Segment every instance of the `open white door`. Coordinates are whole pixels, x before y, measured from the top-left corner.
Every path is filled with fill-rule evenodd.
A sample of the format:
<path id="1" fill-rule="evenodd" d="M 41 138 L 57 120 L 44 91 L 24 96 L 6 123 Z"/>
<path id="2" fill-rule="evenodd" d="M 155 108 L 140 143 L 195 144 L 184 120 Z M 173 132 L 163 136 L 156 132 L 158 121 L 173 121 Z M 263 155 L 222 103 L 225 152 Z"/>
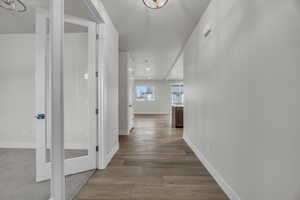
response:
<path id="1" fill-rule="evenodd" d="M 64 83 L 64 109 L 65 113 L 64 120 L 64 125 L 65 139 L 64 143 L 65 149 L 65 175 L 75 174 L 81 172 L 91 170 L 96 168 L 97 127 L 96 102 L 97 93 L 96 86 L 96 25 L 94 22 L 79 18 L 70 16 L 65 16 L 65 28 L 68 32 L 65 34 Z M 36 14 L 36 80 L 35 84 L 36 98 L 36 181 L 41 181 L 48 180 L 51 176 L 51 158 L 50 154 L 51 140 L 50 119 L 51 101 L 50 86 L 51 64 L 49 63 L 50 51 L 49 20 L 48 13 L 39 10 Z"/>
<path id="2" fill-rule="evenodd" d="M 134 127 L 134 101 L 133 96 L 134 82 L 134 78 L 133 80 L 130 76 L 130 78 L 128 78 L 128 131 L 131 131 Z"/>

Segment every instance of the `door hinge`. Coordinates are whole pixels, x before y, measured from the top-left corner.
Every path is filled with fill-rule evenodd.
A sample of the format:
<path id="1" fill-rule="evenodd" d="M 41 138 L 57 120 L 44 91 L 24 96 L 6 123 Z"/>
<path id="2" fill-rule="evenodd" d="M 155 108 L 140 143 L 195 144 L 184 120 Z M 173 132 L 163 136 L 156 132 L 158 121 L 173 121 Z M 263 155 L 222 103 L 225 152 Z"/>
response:
<path id="1" fill-rule="evenodd" d="M 97 107 L 96 111 L 96 115 L 100 114 L 99 113 L 99 109 Z"/>
<path id="2" fill-rule="evenodd" d="M 99 72 L 96 72 L 95 74 L 97 79 L 99 76 Z"/>
<path id="3" fill-rule="evenodd" d="M 96 152 L 99 152 L 99 146 L 96 146 Z"/>
<path id="4" fill-rule="evenodd" d="M 97 33 L 96 36 L 96 40 L 99 40 L 100 38 L 103 39 L 104 38 L 104 34 L 102 33 Z"/>

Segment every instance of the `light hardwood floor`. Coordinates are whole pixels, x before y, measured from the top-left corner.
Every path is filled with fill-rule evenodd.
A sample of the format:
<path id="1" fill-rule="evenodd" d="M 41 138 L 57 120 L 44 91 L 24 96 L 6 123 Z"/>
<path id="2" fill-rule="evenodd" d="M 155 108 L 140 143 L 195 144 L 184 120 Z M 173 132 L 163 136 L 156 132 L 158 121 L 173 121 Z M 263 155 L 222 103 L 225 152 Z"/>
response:
<path id="1" fill-rule="evenodd" d="M 115 155 L 108 168 L 104 170 L 98 170 L 83 188 L 76 198 L 78 200 L 229 200 L 208 172 L 183 140 L 182 137 L 183 129 L 177 129 L 171 128 L 169 116 L 165 115 L 136 115 L 135 128 L 130 136 L 120 136 L 120 151 Z"/>

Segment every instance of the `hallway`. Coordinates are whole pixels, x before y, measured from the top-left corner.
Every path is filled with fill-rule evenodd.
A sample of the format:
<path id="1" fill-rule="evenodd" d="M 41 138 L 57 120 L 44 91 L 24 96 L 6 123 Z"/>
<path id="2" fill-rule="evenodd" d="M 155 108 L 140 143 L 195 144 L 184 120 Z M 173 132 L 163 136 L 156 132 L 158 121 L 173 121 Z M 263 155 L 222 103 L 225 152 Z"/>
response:
<path id="1" fill-rule="evenodd" d="M 111 162 L 108 168 L 104 170 L 98 170 L 83 188 L 76 198 L 78 200 L 177 200 L 228 200 L 226 196 L 204 167 L 185 143 L 182 138 L 183 130 L 171 128 L 168 115 L 137 115 L 135 121 L 135 128 L 130 136 L 120 136 L 120 149 Z"/>

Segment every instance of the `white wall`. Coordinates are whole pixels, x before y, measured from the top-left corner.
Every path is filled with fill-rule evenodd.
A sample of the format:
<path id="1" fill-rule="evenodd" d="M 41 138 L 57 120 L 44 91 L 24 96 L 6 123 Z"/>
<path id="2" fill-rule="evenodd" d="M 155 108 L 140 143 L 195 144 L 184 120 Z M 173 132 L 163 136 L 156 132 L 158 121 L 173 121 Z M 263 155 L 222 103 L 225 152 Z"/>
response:
<path id="1" fill-rule="evenodd" d="M 300 125 L 299 121 L 300 117 L 300 39 L 300 0 L 231 0 L 223 1 L 213 0 L 188 42 L 184 52 L 185 118 L 185 132 L 184 136 L 203 161 L 226 191 L 231 195 L 231 199 L 252 200 L 300 200 L 300 159 L 299 155 L 300 151 Z M 206 40 L 203 35 L 207 27 L 212 27 L 212 33 Z"/>
<path id="2" fill-rule="evenodd" d="M 0 39 L 0 94 L 0 147 L 31 148 L 35 148 L 35 129 L 34 125 L 35 107 L 35 76 L 35 36 L 32 34 L 1 34 Z M 87 120 L 85 120 L 87 115 L 87 80 L 84 79 L 84 75 L 87 71 L 87 33 L 68 33 L 65 37 L 65 106 L 65 143 L 68 148 L 82 148 L 86 147 L 88 143 Z"/>
<path id="3" fill-rule="evenodd" d="M 89 82 L 84 75 L 88 73 L 88 37 L 87 33 L 72 33 L 74 34 L 66 33 L 64 43 L 65 43 L 64 52 L 64 100 L 65 98 L 64 105 L 65 114 L 64 112 L 65 144 L 67 149 L 72 143 L 74 148 L 76 147 L 87 148 L 89 144 L 89 102 Z M 93 98 L 96 95 L 92 95 Z"/>
<path id="4" fill-rule="evenodd" d="M 168 81 L 162 80 L 144 80 L 146 81 L 140 80 L 136 80 L 135 83 L 135 87 L 138 86 L 154 86 L 155 88 L 156 101 L 135 101 L 134 109 L 136 114 L 169 114 L 171 109 L 171 100 L 170 87 Z"/>
<path id="5" fill-rule="evenodd" d="M 1 61 L 0 70 L 0 147 L 4 145 L 9 145 L 14 143 L 18 143 L 26 146 L 30 146 L 34 145 L 35 135 L 33 131 L 34 103 L 34 58 L 35 53 L 34 48 L 34 37 L 32 34 L 20 35 L 14 35 L 0 35 L 0 63 Z"/>
<path id="6" fill-rule="evenodd" d="M 105 14 L 105 23 L 102 27 L 104 31 L 103 40 L 103 61 L 101 69 L 99 71 L 102 78 L 102 83 L 99 85 L 102 89 L 102 104 L 99 109 L 103 111 L 103 116 L 101 116 L 102 122 L 102 128 L 103 138 L 100 138 L 100 151 L 102 151 L 103 156 L 102 167 L 106 167 L 112 157 L 119 147 L 119 139 L 118 141 L 119 133 L 119 88 L 118 90 L 119 84 L 119 37 L 118 33 L 111 22 L 107 14 Z M 101 6 L 101 13 L 106 10 Z"/>

